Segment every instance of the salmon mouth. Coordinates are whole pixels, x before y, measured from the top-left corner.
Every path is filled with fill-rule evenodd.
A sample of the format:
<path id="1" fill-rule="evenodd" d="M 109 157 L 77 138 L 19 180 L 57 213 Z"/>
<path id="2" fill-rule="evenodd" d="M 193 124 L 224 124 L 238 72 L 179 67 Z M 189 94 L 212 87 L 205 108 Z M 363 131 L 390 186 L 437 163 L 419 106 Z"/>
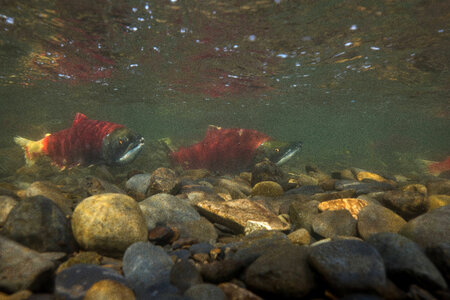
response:
<path id="1" fill-rule="evenodd" d="M 282 153 L 281 157 L 274 163 L 278 166 L 285 164 L 288 161 L 298 152 L 301 150 L 302 146 L 302 142 L 300 141 L 296 142 L 293 142 L 288 145 L 282 152 Z"/>
<path id="2" fill-rule="evenodd" d="M 137 143 L 130 143 L 123 153 L 116 161 L 117 164 L 126 164 L 132 162 L 139 154 L 142 150 L 144 145 L 144 139 L 142 136 Z"/>

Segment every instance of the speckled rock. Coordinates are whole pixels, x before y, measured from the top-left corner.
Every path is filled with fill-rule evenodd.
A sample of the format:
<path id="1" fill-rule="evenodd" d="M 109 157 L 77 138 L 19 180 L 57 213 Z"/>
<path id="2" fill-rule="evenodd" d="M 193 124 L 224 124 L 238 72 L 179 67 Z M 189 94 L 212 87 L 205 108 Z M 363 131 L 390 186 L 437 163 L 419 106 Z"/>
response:
<path id="1" fill-rule="evenodd" d="M 91 264 L 100 265 L 102 256 L 101 256 L 95 252 L 91 251 L 80 251 L 80 252 L 75 255 L 75 256 L 71 257 L 60 265 L 59 266 L 55 273 L 58 273 L 72 266 L 79 264 Z"/>
<path id="2" fill-rule="evenodd" d="M 86 177 L 80 180 L 80 186 L 85 190 L 88 195 L 96 195 L 108 193 L 114 193 L 125 194 L 125 192 L 121 189 L 115 185 L 111 183 L 96 177 L 92 176 L 86 176 Z"/>
<path id="3" fill-rule="evenodd" d="M 69 222 L 61 210 L 54 202 L 47 198 L 42 196 L 35 196 L 21 201 L 12 209 L 2 230 L 2 234 L 32 249 L 40 252 L 53 251 L 72 252 L 75 247 L 74 240 L 70 228 Z"/>
<path id="4" fill-rule="evenodd" d="M 446 179 L 436 179 L 438 180 L 433 180 L 426 183 L 427 190 L 429 195 L 439 194 L 450 195 L 450 180 Z"/>
<path id="5" fill-rule="evenodd" d="M 78 264 L 58 273 L 55 279 L 55 294 L 58 299 L 77 300 L 83 299 L 87 291 L 96 283 L 102 280 L 111 280 L 119 283 L 123 285 L 128 286 L 125 278 L 114 271 L 110 269 L 101 267 L 96 265 Z"/>
<path id="6" fill-rule="evenodd" d="M 330 210 L 340 210 L 344 209 L 349 211 L 353 217 L 357 220 L 358 218 L 358 214 L 362 208 L 368 205 L 367 201 L 361 200 L 362 199 L 350 198 L 344 198 L 342 199 L 338 199 L 321 202 L 318 206 L 318 209 L 323 212 L 323 211 Z"/>
<path id="7" fill-rule="evenodd" d="M 382 202 L 384 206 L 391 209 L 402 217 L 407 220 L 414 218 L 424 213 L 428 210 L 428 200 L 426 196 L 421 193 L 413 191 L 409 191 L 393 190 L 385 193 Z"/>
<path id="8" fill-rule="evenodd" d="M 273 181 L 279 183 L 284 189 L 288 184 L 288 177 L 281 168 L 274 163 L 268 160 L 265 160 L 256 164 L 255 164 L 252 170 L 251 185 L 253 186 L 262 181 Z"/>
<path id="9" fill-rule="evenodd" d="M 109 193 L 92 196 L 85 199 L 76 207 L 72 217 L 72 228 L 74 236 L 80 246 L 85 250 L 95 251 L 101 254 L 114 257 L 121 256 L 128 246 L 138 241 L 143 241 L 147 240 L 147 228 L 144 216 L 135 200 L 126 195 Z"/>
<path id="10" fill-rule="evenodd" d="M 213 299 L 218 300 L 226 300 L 226 298 L 225 294 L 220 288 L 215 285 L 206 283 L 202 283 L 204 284 L 198 284 L 191 287 L 184 293 L 184 297 L 185 296 L 192 300 L 209 300 Z"/>
<path id="11" fill-rule="evenodd" d="M 113 280 L 108 279 L 104 279 L 97 282 L 90 287 L 87 291 L 83 299 L 84 300 L 132 300 L 136 299 L 134 294 L 132 290 L 123 284 Z"/>
<path id="12" fill-rule="evenodd" d="M 37 252 L 21 245 L 0 235 L 0 289 L 11 293 L 25 289 L 36 290 L 46 285 L 51 278 L 54 265 L 50 260 L 46 259 Z"/>
<path id="13" fill-rule="evenodd" d="M 398 215 L 392 211 L 382 206 L 378 205 L 370 205 L 363 208 L 359 214 L 359 220 L 358 218 L 357 228 L 360 235 L 363 239 L 367 239 L 371 235 L 376 233 L 385 232 L 390 232 L 397 233 L 406 223 L 406 221 Z"/>
<path id="14" fill-rule="evenodd" d="M 162 167 L 155 170 L 152 174 L 150 180 L 150 184 L 147 193 L 148 196 L 158 194 L 158 193 L 175 194 L 178 192 L 181 187 L 181 183 L 175 172 L 171 169 Z"/>
<path id="15" fill-rule="evenodd" d="M 310 241 L 311 241 L 311 237 L 309 233 L 306 229 L 302 228 L 301 228 L 294 231 L 287 235 L 288 239 L 294 244 L 301 245 L 309 245 Z"/>
<path id="16" fill-rule="evenodd" d="M 222 289 L 222 290 L 225 294 L 227 298 L 227 299 L 242 300 L 262 300 L 262 298 L 248 290 L 241 287 L 233 283 L 229 282 L 225 282 L 218 285 L 218 287 Z"/>
<path id="17" fill-rule="evenodd" d="M 129 247 L 126 251 L 123 258 L 123 272 L 127 280 L 132 287 L 138 297 L 145 294 L 155 286 L 162 286 L 170 284 L 170 272 L 173 265 L 174 264 L 169 255 L 159 246 L 155 246 L 148 242 L 137 242 Z"/>
<path id="18" fill-rule="evenodd" d="M 412 284 L 416 284 L 430 290 L 447 288 L 446 282 L 438 270 L 422 251 L 417 244 L 405 237 L 398 234 L 385 232 L 372 235 L 366 241 L 377 249 L 383 259 L 387 273 L 390 279 L 400 286 L 406 288 Z"/>
<path id="19" fill-rule="evenodd" d="M 424 249 L 438 245 L 443 241 L 446 241 L 450 235 L 450 206 L 444 206 L 428 212 L 409 221 L 399 232 L 401 234 L 407 237 L 415 242 Z"/>
<path id="20" fill-rule="evenodd" d="M 356 240 L 337 240 L 319 244 L 311 248 L 309 259 L 310 264 L 316 271 L 322 275 L 325 280 L 337 293 L 342 294 L 365 291 L 371 292 L 375 292 L 383 289 L 386 283 L 386 274 L 382 258 L 375 248 L 364 242 Z"/>
<path id="21" fill-rule="evenodd" d="M 170 282 L 178 288 L 182 293 L 188 289 L 192 286 L 198 284 L 203 283 L 202 277 L 201 277 L 200 273 L 195 266 L 194 263 L 188 260 L 182 260 L 175 264 L 172 268 L 170 274 Z"/>
<path id="22" fill-rule="evenodd" d="M 312 227 L 313 231 L 324 238 L 338 236 L 356 236 L 357 231 L 356 228 L 357 221 L 354 219 L 348 210 L 339 210 L 333 211 L 325 211 L 321 213 L 315 217 L 312 223 Z"/>
<path id="23" fill-rule="evenodd" d="M 196 210 L 186 201 L 169 194 L 161 193 L 152 196 L 140 202 L 139 206 L 145 216 L 147 227 L 149 230 L 159 225 L 166 225 L 174 223 L 183 223 L 185 222 L 199 220 L 200 216 Z"/>
<path id="24" fill-rule="evenodd" d="M 283 195 L 284 192 L 282 187 L 278 183 L 271 181 L 263 181 L 256 183 L 251 192 L 252 197 L 253 196 L 257 196 L 258 195 L 271 197 L 275 197 Z"/>
<path id="25" fill-rule="evenodd" d="M 304 228 L 311 233 L 312 231 L 312 224 L 315 218 L 320 213 L 318 208 L 319 202 L 317 201 L 311 201 L 307 202 L 294 202 L 290 205 L 289 209 L 289 213 L 290 219 L 295 228 Z"/>
<path id="26" fill-rule="evenodd" d="M 239 199 L 237 200 L 219 202 L 207 201 L 203 201 L 196 204 L 196 206 L 201 214 L 205 216 L 209 220 L 214 223 L 218 223 L 228 227 L 237 233 L 244 233 L 248 221 L 266 222 L 271 230 L 289 230 L 289 225 L 282 222 L 271 211 L 260 205 L 247 199 Z"/>
<path id="27" fill-rule="evenodd" d="M 277 251 L 265 253 L 254 261 L 247 269 L 245 275 L 245 283 L 253 290 L 261 291 L 269 294 L 295 298 L 305 297 L 315 286 L 314 275 L 307 263 L 308 249 L 304 247 L 288 244 L 281 247 L 276 247 Z"/>
<path id="28" fill-rule="evenodd" d="M 9 196 L 0 195 L 0 227 L 4 225 L 6 222 L 8 216 L 11 211 L 18 203 L 15 199 Z"/>
<path id="29" fill-rule="evenodd" d="M 244 198 L 251 193 L 251 188 L 249 184 L 241 181 L 227 179 L 225 178 L 221 178 L 216 182 L 215 186 L 216 185 L 215 191 L 218 192 L 227 192 L 231 195 L 232 199 L 237 199 Z"/>
<path id="30" fill-rule="evenodd" d="M 173 224 L 177 228 L 181 238 L 191 238 L 195 239 L 199 242 L 204 242 L 213 243 L 217 240 L 218 236 L 217 232 L 213 224 L 203 217 L 199 217 L 201 218 L 197 220 L 188 221 L 181 223 Z"/>

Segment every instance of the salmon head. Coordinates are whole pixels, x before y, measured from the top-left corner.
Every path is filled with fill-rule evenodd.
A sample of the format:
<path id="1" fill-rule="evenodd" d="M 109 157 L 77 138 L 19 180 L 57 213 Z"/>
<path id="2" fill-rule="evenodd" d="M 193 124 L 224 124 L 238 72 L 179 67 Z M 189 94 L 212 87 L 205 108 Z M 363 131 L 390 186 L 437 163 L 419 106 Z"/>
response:
<path id="1" fill-rule="evenodd" d="M 294 155 L 300 151 L 302 147 L 302 141 L 290 142 L 286 142 L 274 140 L 268 140 L 260 145 L 256 151 L 256 159 L 261 161 L 261 158 L 267 158 L 271 161 L 277 165 L 282 165 L 291 159 Z"/>
<path id="2" fill-rule="evenodd" d="M 102 154 L 103 158 L 107 164 L 114 165 L 121 165 L 131 163 L 138 155 L 141 152 L 144 145 L 144 138 L 138 134 L 125 127 L 119 127 L 104 137 L 102 144 Z"/>

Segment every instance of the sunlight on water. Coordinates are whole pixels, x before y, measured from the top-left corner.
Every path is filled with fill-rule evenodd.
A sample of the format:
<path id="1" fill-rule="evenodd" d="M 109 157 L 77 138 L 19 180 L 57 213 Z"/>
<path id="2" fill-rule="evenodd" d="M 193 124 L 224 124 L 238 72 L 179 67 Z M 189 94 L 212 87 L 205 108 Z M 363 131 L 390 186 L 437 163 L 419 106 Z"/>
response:
<path id="1" fill-rule="evenodd" d="M 147 140 L 169 137 L 187 142 L 201 139 L 209 124 L 231 127 L 255 128 L 282 140 L 304 140 L 304 150 L 290 165 L 301 168 L 309 162 L 328 169 L 351 166 L 391 172 L 416 170 L 415 159 L 444 159 L 449 153 L 449 105 L 448 100 L 449 68 L 449 21 L 445 12 L 449 6 L 444 2 L 401 1 L 367 1 L 360 3 L 341 1 L 320 1 L 306 2 L 261 0 L 244 3 L 231 2 L 157 1 L 70 2 L 62 1 L 10 2 L 0 9 L 0 86 L 2 131 L 0 140 L 5 148 L 13 145 L 12 136 L 19 135 L 41 138 L 45 133 L 69 127 L 76 112 L 82 112 L 95 119 L 103 119 L 125 124 L 140 132 Z"/>

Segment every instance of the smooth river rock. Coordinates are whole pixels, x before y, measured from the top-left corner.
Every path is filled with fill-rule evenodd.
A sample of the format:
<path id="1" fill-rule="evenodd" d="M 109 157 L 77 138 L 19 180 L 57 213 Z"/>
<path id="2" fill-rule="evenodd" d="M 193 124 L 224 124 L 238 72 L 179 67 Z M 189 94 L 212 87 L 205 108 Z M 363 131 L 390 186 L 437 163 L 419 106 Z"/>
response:
<path id="1" fill-rule="evenodd" d="M 321 243 L 311 248 L 309 259 L 311 265 L 325 280 L 336 292 L 344 294 L 354 292 L 376 292 L 383 289 L 386 283 L 386 272 L 382 258 L 375 248 L 369 244 L 358 240 L 336 240 L 328 242 Z"/>
<path id="2" fill-rule="evenodd" d="M 372 235 L 366 241 L 378 250 L 384 261 L 388 276 L 392 280 L 399 286 L 407 288 L 412 284 L 416 284 L 430 290 L 441 289 L 447 288 L 447 284 L 439 271 L 427 257 L 416 243 L 405 237 L 395 233 L 386 232 Z"/>
<path id="3" fill-rule="evenodd" d="M 321 236 L 325 238 L 337 236 L 356 236 L 357 231 L 356 228 L 357 221 L 354 219 L 348 210 L 329 210 L 321 213 L 316 216 L 312 223 L 312 228 L 314 232 Z"/>
<path id="4" fill-rule="evenodd" d="M 360 235 L 363 239 L 367 239 L 371 235 L 376 233 L 385 232 L 391 232 L 396 233 L 407 223 L 404 219 L 389 209 L 379 205 L 370 205 L 363 208 L 359 214 L 358 219 L 357 228 Z"/>
<path id="5" fill-rule="evenodd" d="M 70 224 L 61 209 L 51 200 L 43 196 L 35 196 L 21 201 L 12 209 L 2 230 L 2 234 L 30 248 L 40 252 L 54 251 L 71 252 L 75 249 L 75 243 L 70 228 Z"/>
<path id="6" fill-rule="evenodd" d="M 415 242 L 424 249 L 438 245 L 444 241 L 448 241 L 450 234 L 450 206 L 442 206 L 444 207 L 437 208 L 413 219 L 403 226 L 399 233 L 407 237 Z"/>
<path id="7" fill-rule="evenodd" d="M 89 197 L 83 200 L 76 208 L 72 217 L 72 228 L 74 236 L 78 243 L 84 250 L 95 251 L 104 255 L 116 257 L 121 256 L 130 245 L 138 241 L 143 241 L 147 240 L 147 228 L 144 216 L 135 200 L 127 195 L 106 193 Z"/>

